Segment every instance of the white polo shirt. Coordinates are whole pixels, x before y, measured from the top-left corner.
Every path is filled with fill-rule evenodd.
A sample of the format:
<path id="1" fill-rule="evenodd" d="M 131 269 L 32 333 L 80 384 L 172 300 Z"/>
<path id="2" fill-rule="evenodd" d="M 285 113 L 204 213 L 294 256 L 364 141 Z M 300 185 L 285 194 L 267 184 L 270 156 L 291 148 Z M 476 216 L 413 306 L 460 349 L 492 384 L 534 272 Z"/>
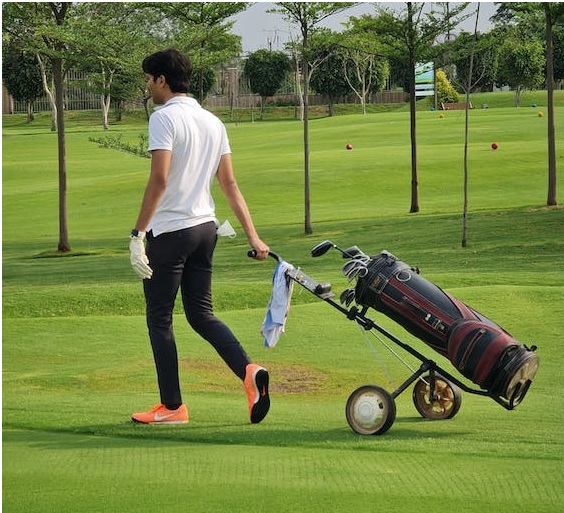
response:
<path id="1" fill-rule="evenodd" d="M 154 236 L 167 232 L 175 231 L 212 221 L 216 222 L 214 201 L 211 195 L 211 187 L 222 155 L 231 153 L 225 126 L 216 116 L 201 107 L 195 99 L 183 96 L 176 96 L 157 109 L 149 118 L 149 151 L 160 149 L 172 151 L 172 156 L 168 180 L 164 195 L 147 230 L 152 230 Z"/>

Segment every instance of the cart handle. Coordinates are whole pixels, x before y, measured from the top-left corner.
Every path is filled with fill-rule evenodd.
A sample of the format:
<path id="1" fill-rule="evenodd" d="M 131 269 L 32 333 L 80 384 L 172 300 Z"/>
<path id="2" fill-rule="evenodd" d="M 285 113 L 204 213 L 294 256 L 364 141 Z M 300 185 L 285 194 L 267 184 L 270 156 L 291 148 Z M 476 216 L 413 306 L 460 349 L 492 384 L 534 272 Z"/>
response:
<path id="1" fill-rule="evenodd" d="M 268 255 L 273 258 L 277 261 L 279 262 L 281 261 L 281 257 L 276 253 L 270 250 Z M 257 253 L 256 250 L 252 249 L 247 252 L 247 256 L 250 258 L 256 258 Z"/>

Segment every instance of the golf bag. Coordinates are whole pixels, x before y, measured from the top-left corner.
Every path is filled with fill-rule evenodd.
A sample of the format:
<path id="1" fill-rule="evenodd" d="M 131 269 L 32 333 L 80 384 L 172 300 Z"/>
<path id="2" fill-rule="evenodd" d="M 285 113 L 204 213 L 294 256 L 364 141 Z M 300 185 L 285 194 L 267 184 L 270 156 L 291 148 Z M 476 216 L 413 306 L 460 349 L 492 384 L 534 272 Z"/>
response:
<path id="1" fill-rule="evenodd" d="M 399 260 L 389 252 L 384 251 L 379 256 L 365 258 L 360 267 L 352 261 L 344 272 L 354 269 L 357 282 L 354 293 L 356 303 L 382 312 L 450 361 L 463 375 L 492 395 L 504 398 L 512 404 L 518 404 L 526 393 L 538 368 L 538 358 L 533 352 L 535 348 L 529 349 L 492 321 L 420 276 L 418 270 Z"/>

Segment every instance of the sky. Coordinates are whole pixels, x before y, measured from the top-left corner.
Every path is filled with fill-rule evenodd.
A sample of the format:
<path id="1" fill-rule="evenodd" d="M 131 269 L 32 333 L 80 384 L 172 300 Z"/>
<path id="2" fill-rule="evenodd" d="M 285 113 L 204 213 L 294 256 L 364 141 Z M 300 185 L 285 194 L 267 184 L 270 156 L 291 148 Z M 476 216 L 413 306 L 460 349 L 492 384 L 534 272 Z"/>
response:
<path id="1" fill-rule="evenodd" d="M 276 50 L 283 50 L 284 44 L 292 38 L 297 39 L 299 35 L 297 27 L 287 22 L 281 15 L 266 12 L 276 6 L 270 2 L 256 2 L 245 11 L 235 16 L 235 22 L 232 32 L 242 37 L 242 44 L 244 53 L 256 51 L 261 48 Z M 343 30 L 343 23 L 351 16 L 360 16 L 364 14 L 375 14 L 374 2 L 363 2 L 341 13 L 332 16 L 323 21 L 320 26 L 327 27 L 335 31 Z M 478 28 L 482 33 L 490 27 L 489 18 L 495 11 L 494 2 L 480 2 L 480 14 Z M 474 32 L 475 15 L 472 15 L 463 26 L 465 31 Z M 379 4 L 404 9 L 406 3 L 392 2 L 379 2 Z M 476 1 L 469 6 L 469 12 L 475 11 L 477 4 Z"/>

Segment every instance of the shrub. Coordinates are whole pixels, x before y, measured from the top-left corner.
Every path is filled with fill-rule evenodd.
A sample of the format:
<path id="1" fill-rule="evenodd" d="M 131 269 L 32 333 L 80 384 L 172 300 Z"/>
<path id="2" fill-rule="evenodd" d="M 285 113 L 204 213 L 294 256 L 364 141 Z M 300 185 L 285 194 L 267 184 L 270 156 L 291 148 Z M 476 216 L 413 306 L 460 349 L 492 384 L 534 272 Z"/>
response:
<path id="1" fill-rule="evenodd" d="M 442 69 L 437 69 L 436 74 L 436 78 L 437 98 L 438 104 L 447 103 L 456 103 L 460 101 L 460 96 L 451 83 L 445 73 Z"/>
<path id="2" fill-rule="evenodd" d="M 122 141 L 122 133 L 115 136 L 107 136 L 104 138 L 98 138 L 90 137 L 88 141 L 99 144 L 101 148 L 115 149 L 136 155 L 145 158 L 150 158 L 150 154 L 147 149 L 148 147 L 148 136 L 145 134 L 139 134 L 139 140 L 137 146 L 134 145 L 128 142 Z"/>

